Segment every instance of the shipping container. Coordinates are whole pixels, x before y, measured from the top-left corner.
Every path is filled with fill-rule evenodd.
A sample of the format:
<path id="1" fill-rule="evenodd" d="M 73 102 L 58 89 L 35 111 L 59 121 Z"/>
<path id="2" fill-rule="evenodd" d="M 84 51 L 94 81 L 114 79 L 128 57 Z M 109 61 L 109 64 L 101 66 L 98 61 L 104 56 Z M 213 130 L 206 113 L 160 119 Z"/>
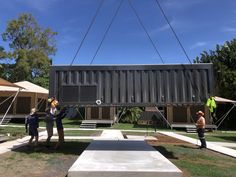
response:
<path id="1" fill-rule="evenodd" d="M 203 105 L 206 100 L 214 91 L 213 64 L 170 64 L 166 65 L 162 65 L 76 65 L 70 66 L 66 65 L 60 66 L 51 66 L 50 73 L 50 82 L 49 95 L 57 98 L 62 105 L 71 105 L 88 106 L 92 107 L 97 105 L 102 106 L 148 106 L 185 105 Z"/>

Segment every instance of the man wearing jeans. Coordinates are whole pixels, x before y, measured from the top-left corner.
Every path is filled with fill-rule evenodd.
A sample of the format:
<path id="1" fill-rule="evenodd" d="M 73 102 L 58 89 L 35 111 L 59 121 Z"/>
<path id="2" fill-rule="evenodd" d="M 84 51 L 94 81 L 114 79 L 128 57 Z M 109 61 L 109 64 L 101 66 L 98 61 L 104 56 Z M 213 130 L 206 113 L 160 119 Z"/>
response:
<path id="1" fill-rule="evenodd" d="M 203 118 L 204 114 L 202 111 L 198 111 L 196 114 L 198 118 L 197 122 L 196 123 L 197 131 L 199 139 L 201 142 L 200 150 L 202 148 L 206 148 L 206 146 L 207 148 L 204 134 L 205 132 L 205 120 L 204 116 Z"/>

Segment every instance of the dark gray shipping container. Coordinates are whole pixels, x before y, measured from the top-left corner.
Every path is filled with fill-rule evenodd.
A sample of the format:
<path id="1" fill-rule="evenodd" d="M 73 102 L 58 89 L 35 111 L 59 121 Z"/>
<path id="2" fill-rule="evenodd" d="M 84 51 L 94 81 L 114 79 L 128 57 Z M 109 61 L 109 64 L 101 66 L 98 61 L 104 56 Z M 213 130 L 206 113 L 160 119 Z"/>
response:
<path id="1" fill-rule="evenodd" d="M 96 100 L 101 100 L 101 106 L 154 106 L 177 105 L 192 105 L 197 104 L 202 105 L 211 94 L 213 94 L 213 68 L 212 64 L 176 64 L 174 65 L 87 65 L 65 66 L 51 66 L 50 75 L 50 84 L 49 95 L 57 98 L 62 105 L 96 106 Z"/>

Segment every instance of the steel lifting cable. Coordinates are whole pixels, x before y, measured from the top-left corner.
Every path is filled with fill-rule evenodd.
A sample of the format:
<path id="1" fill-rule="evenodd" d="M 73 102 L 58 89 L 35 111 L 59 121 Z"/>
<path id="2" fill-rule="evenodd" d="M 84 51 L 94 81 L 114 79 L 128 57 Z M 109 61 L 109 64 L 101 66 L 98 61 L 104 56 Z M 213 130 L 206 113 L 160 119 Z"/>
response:
<path id="1" fill-rule="evenodd" d="M 191 65 L 192 63 L 189 56 L 188 55 L 178 36 L 174 29 L 169 21 L 169 20 L 166 15 L 163 8 L 162 7 L 158 0 L 155 0 L 156 3 L 161 12 L 169 26 L 177 41 L 185 55 Z M 190 73 L 187 74 L 189 81 L 190 79 L 190 83 L 193 89 L 199 93 L 199 91 L 198 87 L 194 86 L 194 84 L 191 78 Z M 195 122 L 193 118 L 192 119 L 191 108 L 190 110 L 190 117 L 192 120 L 194 124 Z M 184 75 L 186 74 L 184 71 Z M 184 68 L 184 65 L 183 66 Z"/>
<path id="2" fill-rule="evenodd" d="M 185 55 L 188 60 L 191 65 L 192 63 L 189 56 L 188 55 L 178 36 L 174 29 L 169 21 L 168 17 L 166 15 L 164 10 L 158 0 L 155 0 L 156 3 L 159 9 L 161 10 L 162 14 L 164 17 L 169 26 L 180 46 Z M 190 81 L 190 83 L 193 89 L 199 93 L 199 91 L 198 87 L 195 86 L 191 78 L 189 73 L 188 72 L 188 77 Z M 183 66 L 184 68 L 184 65 Z"/>
<path id="3" fill-rule="evenodd" d="M 132 4 L 130 0 L 128 0 L 129 4 L 131 8 L 134 12 L 140 24 L 148 37 L 150 41 L 156 52 L 160 58 L 163 64 L 164 64 L 164 61 L 161 55 L 160 54 L 160 53 L 157 48 L 152 39 L 147 30 L 142 22 L 142 21 L 133 5 Z"/>
<path id="4" fill-rule="evenodd" d="M 105 0 L 101 0 L 97 9 L 88 28 L 79 46 L 76 52 L 74 57 L 73 58 L 71 64 L 70 62 L 70 66 L 73 64 L 82 46 L 85 40 L 85 39 L 87 36 L 91 28 L 95 21 L 96 17 L 97 17 L 100 10 Z"/>
<path id="5" fill-rule="evenodd" d="M 186 51 L 179 38 L 177 35 L 177 34 L 172 26 L 169 21 L 164 11 L 164 10 L 158 0 L 155 0 L 157 5 L 161 11 L 165 19 L 174 35 L 180 46 L 189 62 L 192 64 L 192 63 Z"/>
<path id="6" fill-rule="evenodd" d="M 113 23 L 117 15 L 122 4 L 124 0 L 121 0 L 119 5 L 116 10 L 115 14 L 114 14 L 110 23 L 106 30 L 100 43 L 95 53 L 95 54 L 92 59 L 90 63 L 90 66 L 92 64 L 94 60 L 98 53 L 98 52 L 100 49 L 102 45 L 104 40 L 105 40 L 105 38 L 109 31 L 111 26 Z"/>

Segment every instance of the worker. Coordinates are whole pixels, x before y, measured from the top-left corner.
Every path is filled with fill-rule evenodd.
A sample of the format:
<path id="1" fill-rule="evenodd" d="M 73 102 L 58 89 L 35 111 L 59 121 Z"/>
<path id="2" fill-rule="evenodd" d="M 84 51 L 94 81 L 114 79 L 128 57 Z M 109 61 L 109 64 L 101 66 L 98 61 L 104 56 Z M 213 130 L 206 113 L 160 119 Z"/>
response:
<path id="1" fill-rule="evenodd" d="M 201 143 L 200 149 L 205 148 L 207 147 L 205 138 L 204 133 L 205 135 L 205 122 L 204 113 L 202 111 L 198 111 L 196 114 L 198 119 L 197 118 L 196 126 L 199 139 Z"/>
<path id="2" fill-rule="evenodd" d="M 29 141 L 29 146 L 33 145 L 32 144 L 32 142 L 35 136 L 35 140 L 34 145 L 37 146 L 38 144 L 38 132 L 39 122 L 37 112 L 36 113 L 36 108 L 32 108 L 29 116 L 26 117 L 25 124 L 26 132 L 28 132 L 31 137 Z M 29 129 L 28 127 L 29 125 Z"/>

